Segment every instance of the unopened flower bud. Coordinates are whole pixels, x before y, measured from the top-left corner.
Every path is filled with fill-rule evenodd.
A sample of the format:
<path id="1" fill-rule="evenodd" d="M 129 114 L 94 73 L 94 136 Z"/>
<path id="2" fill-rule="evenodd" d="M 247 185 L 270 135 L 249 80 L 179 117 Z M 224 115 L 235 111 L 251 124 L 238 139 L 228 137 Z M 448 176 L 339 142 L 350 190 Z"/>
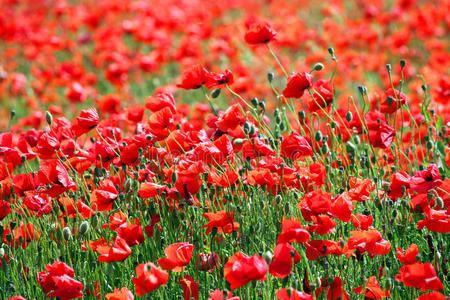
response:
<path id="1" fill-rule="evenodd" d="M 268 81 L 271 82 L 272 82 L 272 81 L 274 78 L 274 73 L 270 72 L 267 74 Z"/>
<path id="2" fill-rule="evenodd" d="M 80 235 L 82 236 L 86 234 L 89 230 L 89 225 L 88 221 L 84 221 L 80 224 L 79 231 Z"/>
<path id="3" fill-rule="evenodd" d="M 299 119 L 303 121 L 305 120 L 306 116 L 305 112 L 302 110 L 303 111 L 299 111 L 298 114 Z"/>
<path id="4" fill-rule="evenodd" d="M 345 114 L 347 115 L 345 116 L 347 121 L 350 122 L 352 121 L 353 117 L 352 113 L 353 112 L 349 111 Z"/>
<path id="5" fill-rule="evenodd" d="M 400 61 L 400 67 L 403 69 L 404 68 L 406 64 L 406 60 L 402 59 Z"/>
<path id="6" fill-rule="evenodd" d="M 325 66 L 321 63 L 316 63 L 313 68 L 315 71 L 319 71 L 323 69 L 324 67 Z"/>
<path id="7" fill-rule="evenodd" d="M 211 97 L 214 98 L 216 98 L 220 95 L 221 91 L 221 89 L 216 89 L 211 93 Z"/>
<path id="8" fill-rule="evenodd" d="M 46 115 L 46 120 L 49 126 L 51 126 L 53 118 L 52 119 L 52 114 L 48 111 L 46 111 L 45 117 Z"/>
<path id="9" fill-rule="evenodd" d="M 391 65 L 390 64 L 386 64 L 386 68 L 389 73 L 391 72 Z"/>
<path id="10" fill-rule="evenodd" d="M 64 239 L 67 241 L 69 241 L 70 240 L 72 236 L 72 233 L 70 229 L 71 228 L 65 227 L 62 232 L 63 234 Z"/>
<path id="11" fill-rule="evenodd" d="M 272 260 L 273 256 L 270 250 L 266 251 L 263 255 L 264 259 L 266 260 L 267 264 L 271 264 L 270 263 Z"/>

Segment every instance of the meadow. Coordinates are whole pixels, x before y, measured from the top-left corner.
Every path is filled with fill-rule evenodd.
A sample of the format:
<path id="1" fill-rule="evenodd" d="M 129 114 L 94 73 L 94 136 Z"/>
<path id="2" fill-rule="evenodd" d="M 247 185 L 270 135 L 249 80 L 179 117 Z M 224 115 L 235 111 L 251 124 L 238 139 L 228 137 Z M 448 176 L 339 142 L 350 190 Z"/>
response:
<path id="1" fill-rule="evenodd" d="M 230 0 L 216 1 L 188 0 L 0 0 L 0 299 L 98 299 L 119 300 L 142 299 L 280 299 L 396 299 L 445 300 L 450 294 L 450 57 L 450 1 L 393 0 L 389 1 Z"/>

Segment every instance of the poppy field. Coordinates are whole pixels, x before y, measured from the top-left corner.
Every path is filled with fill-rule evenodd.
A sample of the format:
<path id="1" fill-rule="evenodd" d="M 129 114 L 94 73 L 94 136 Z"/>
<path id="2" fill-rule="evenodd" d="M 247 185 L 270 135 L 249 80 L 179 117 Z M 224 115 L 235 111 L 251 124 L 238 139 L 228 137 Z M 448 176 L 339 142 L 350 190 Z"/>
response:
<path id="1" fill-rule="evenodd" d="M 396 299 L 443 300 L 450 295 L 450 0 L 400 0 L 384 1 L 232 0 L 214 1 L 192 0 L 0 0 L 0 299 L 98 299 L 119 300 L 142 299 L 281 299 Z"/>

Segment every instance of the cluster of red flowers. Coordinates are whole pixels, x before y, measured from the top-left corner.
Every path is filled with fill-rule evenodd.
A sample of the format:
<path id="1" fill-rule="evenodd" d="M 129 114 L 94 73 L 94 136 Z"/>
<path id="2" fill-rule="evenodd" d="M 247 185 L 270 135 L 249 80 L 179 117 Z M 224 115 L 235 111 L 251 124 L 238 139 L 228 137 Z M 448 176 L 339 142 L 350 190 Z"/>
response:
<path id="1" fill-rule="evenodd" d="M 49 297 L 72 299 L 88 296 L 117 300 L 150 294 L 169 299 L 182 292 L 184 299 L 245 299 L 249 298 L 308 299 L 396 298 L 443 299 L 449 291 L 449 259 L 445 257 L 450 229 L 450 112 L 449 39 L 445 39 L 450 23 L 444 8 L 437 11 L 435 4 L 418 1 L 365 1 L 350 19 L 345 0 L 316 5 L 311 1 L 271 1 L 263 6 L 259 1 L 143 1 L 107 0 L 70 4 L 66 1 L 0 0 L 0 46 L 0 97 L 1 101 L 0 136 L 0 269 L 0 285 L 9 299 Z M 299 4 L 324 18 L 319 32 L 296 15 Z M 234 16 L 235 10 L 247 12 L 244 18 Z M 450 9 L 449 0 L 437 4 Z M 368 83 L 355 90 L 354 82 Z M 273 18 L 263 18 L 265 9 Z M 171 78 L 179 68 L 180 78 Z"/>

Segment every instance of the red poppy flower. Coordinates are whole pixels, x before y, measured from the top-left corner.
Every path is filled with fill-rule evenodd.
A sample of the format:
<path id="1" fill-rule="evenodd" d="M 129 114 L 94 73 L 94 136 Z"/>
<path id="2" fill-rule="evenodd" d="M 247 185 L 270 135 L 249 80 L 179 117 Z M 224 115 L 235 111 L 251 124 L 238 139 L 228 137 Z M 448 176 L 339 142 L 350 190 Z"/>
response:
<path id="1" fill-rule="evenodd" d="M 269 273 L 273 276 L 280 278 L 284 278 L 288 276 L 292 271 L 293 265 L 299 262 L 301 258 L 297 250 L 288 243 L 282 243 L 277 245 L 274 249 L 274 254 L 272 260 L 269 265 Z"/>
<path id="2" fill-rule="evenodd" d="M 328 279 L 323 279 L 322 282 L 321 287 L 315 291 L 316 295 L 316 297 L 319 297 L 322 293 L 327 292 L 327 299 L 330 300 L 349 300 L 349 298 L 348 294 L 345 290 L 344 288 L 344 284 L 341 278 L 337 277 L 335 277 L 331 283 Z"/>
<path id="3" fill-rule="evenodd" d="M 165 249 L 166 258 L 162 258 L 157 261 L 160 266 L 165 270 L 170 270 L 175 272 L 179 272 L 183 271 L 190 261 L 192 256 L 194 245 L 187 243 L 183 242 L 181 243 L 177 243 L 167 246 Z"/>
<path id="4" fill-rule="evenodd" d="M 113 246 L 114 247 L 105 246 L 101 246 L 97 247 L 96 251 L 100 254 L 101 254 L 98 258 L 99 263 L 100 262 L 105 262 L 122 261 L 126 259 L 132 252 L 126 241 L 120 237 L 117 237 Z"/>
<path id="5" fill-rule="evenodd" d="M 389 297 L 390 297 L 390 292 L 387 290 L 382 290 L 376 278 L 376 276 L 371 276 L 367 281 L 365 287 L 362 287 L 354 289 L 355 293 L 360 294 L 364 292 L 365 292 L 365 298 L 368 299 L 383 299 Z"/>
<path id="6" fill-rule="evenodd" d="M 0 221 L 4 219 L 7 215 L 8 216 L 11 211 L 10 204 L 10 203 L 4 200 L 0 200 Z"/>
<path id="7" fill-rule="evenodd" d="M 394 199 L 402 196 L 403 194 L 402 188 L 403 189 L 409 189 L 411 177 L 405 172 L 397 172 L 399 173 L 395 173 L 390 176 L 390 185 L 388 193 L 390 197 Z"/>
<path id="8" fill-rule="evenodd" d="M 375 229 L 364 231 L 351 231 L 351 236 L 348 241 L 348 246 L 350 250 L 354 249 L 358 249 L 362 253 L 368 252 L 370 256 L 379 255 L 384 255 L 390 252 L 390 242 L 382 239 L 381 233 L 380 233 Z"/>
<path id="9" fill-rule="evenodd" d="M 315 216 L 311 216 L 311 220 L 315 223 L 305 228 L 310 232 L 313 232 L 322 235 L 330 234 L 335 232 L 336 221 L 327 215 L 319 215 Z"/>
<path id="10" fill-rule="evenodd" d="M 446 300 L 446 298 L 442 293 L 438 292 L 433 292 L 429 293 L 420 295 L 418 299 L 416 300 Z"/>
<path id="11" fill-rule="evenodd" d="M 333 101 L 333 92 L 331 86 L 331 80 L 325 80 L 321 79 L 314 82 L 313 87 L 314 91 L 313 92 L 313 97 L 308 98 L 308 110 L 311 112 L 318 111 L 329 106 Z"/>
<path id="12" fill-rule="evenodd" d="M 210 300 L 225 300 L 223 299 L 232 300 L 239 300 L 241 299 L 237 296 L 233 296 L 232 292 L 230 290 L 227 294 L 222 291 L 218 289 L 215 290 L 209 294 L 210 298 L 207 299 Z"/>
<path id="13" fill-rule="evenodd" d="M 199 287 L 198 283 L 194 281 L 194 280 L 191 276 L 187 275 L 185 275 L 181 280 L 180 278 L 179 284 L 181 284 L 183 291 L 183 296 L 185 300 L 192 300 L 190 299 L 198 300 L 199 298 Z"/>
<path id="14" fill-rule="evenodd" d="M 91 206 L 98 211 L 106 211 L 111 210 L 115 199 L 119 196 L 116 188 L 113 182 L 109 179 L 104 179 L 100 184 L 98 188 L 91 193 Z"/>
<path id="15" fill-rule="evenodd" d="M 244 39 L 245 37 L 245 41 L 249 44 L 256 44 L 267 43 L 274 39 L 277 33 L 274 29 L 271 28 L 269 24 L 265 23 L 266 24 L 253 23 L 255 24 L 251 24 L 249 29 L 246 33 Z"/>
<path id="16" fill-rule="evenodd" d="M 406 103 L 407 99 L 405 94 L 395 89 L 393 91 L 392 87 L 391 89 L 387 90 L 384 97 L 382 102 L 380 104 L 380 111 L 383 113 L 391 114 L 398 110 L 402 105 Z"/>
<path id="17" fill-rule="evenodd" d="M 450 212 L 447 210 L 434 210 L 427 206 L 423 211 L 426 215 L 426 219 L 420 220 L 417 224 L 417 229 L 421 229 L 424 227 L 428 228 L 430 231 L 442 233 L 446 233 L 450 232 Z"/>
<path id="18" fill-rule="evenodd" d="M 308 293 L 301 292 L 291 288 L 288 294 L 288 289 L 284 288 L 283 288 L 279 290 L 278 290 L 276 294 L 277 299 L 280 300 L 313 300 L 313 299 L 312 295 L 306 294 Z"/>
<path id="19" fill-rule="evenodd" d="M 134 300 L 134 298 L 133 293 L 126 287 L 124 287 L 120 289 L 121 290 L 115 288 L 113 293 L 109 293 L 105 295 L 105 298 L 108 300 Z"/>
<path id="20" fill-rule="evenodd" d="M 413 264 L 406 265 L 400 268 L 399 273 L 395 277 L 396 280 L 404 283 L 408 287 L 414 287 L 419 289 L 423 291 L 430 290 L 439 290 L 444 289 L 441 280 L 437 277 L 435 269 L 432 264 L 428 263 L 415 263 Z"/>
<path id="21" fill-rule="evenodd" d="M 359 214 L 351 216 L 352 224 L 356 229 L 362 230 L 366 230 L 371 226 L 373 222 L 373 218 L 372 215 L 368 215 Z"/>
<path id="22" fill-rule="evenodd" d="M 71 102 L 83 102 L 87 99 L 88 95 L 84 87 L 78 82 L 74 82 L 70 84 L 66 90 L 65 95 Z"/>
<path id="23" fill-rule="evenodd" d="M 407 265 L 416 263 L 417 256 L 419 255 L 419 250 L 417 245 L 413 243 L 413 244 L 409 245 L 411 246 L 403 252 L 401 248 L 399 246 L 396 250 L 396 254 L 398 259 L 401 264 Z"/>
<path id="24" fill-rule="evenodd" d="M 60 261 L 57 261 L 52 264 L 46 266 L 46 272 L 39 272 L 37 275 L 37 279 L 39 284 L 42 288 L 44 293 L 47 294 L 47 297 L 57 297 L 62 300 L 75 299 L 83 297 L 83 284 L 79 281 L 72 278 L 74 275 L 74 271 L 71 267 Z"/>
<path id="25" fill-rule="evenodd" d="M 306 243 L 305 242 L 306 248 L 306 255 L 309 260 L 316 260 L 317 258 L 329 255 L 339 255 L 337 256 L 344 254 L 344 251 L 340 245 L 340 243 L 334 241 L 328 240 L 312 240 Z"/>
<path id="26" fill-rule="evenodd" d="M 283 138 L 281 145 L 281 155 L 295 160 L 300 159 L 304 157 L 313 155 L 313 151 L 308 141 L 298 133 L 294 132 L 294 133 Z"/>
<path id="27" fill-rule="evenodd" d="M 160 193 L 166 189 L 166 186 L 157 184 L 152 182 L 146 182 L 142 184 L 141 185 L 138 193 L 139 197 L 144 198 L 152 198 L 156 196 Z"/>
<path id="28" fill-rule="evenodd" d="M 172 113 L 176 113 L 175 100 L 172 94 L 166 92 L 162 92 L 160 93 L 156 93 L 155 95 L 147 97 L 146 100 L 145 107 L 151 111 L 156 112 L 166 107 L 170 107 L 169 108 Z"/>
<path id="29" fill-rule="evenodd" d="M 366 124 L 369 131 L 369 141 L 373 146 L 378 148 L 385 149 L 389 147 L 392 143 L 395 137 L 395 129 L 387 124 L 384 116 L 381 112 L 377 111 L 372 111 L 367 113 L 365 117 L 366 119 Z"/>
<path id="30" fill-rule="evenodd" d="M 279 234 L 277 241 L 277 243 L 292 243 L 290 242 L 304 243 L 310 239 L 310 235 L 302 226 L 300 222 L 297 219 L 293 218 L 291 219 L 283 219 L 282 224 L 282 233 Z"/>
<path id="31" fill-rule="evenodd" d="M 305 90 L 311 88 L 313 85 L 313 76 L 310 74 L 306 72 L 300 72 L 289 76 L 287 80 L 287 85 L 285 89 L 283 90 L 282 94 L 287 98 L 301 98 L 303 95 Z"/>
<path id="32" fill-rule="evenodd" d="M 166 272 L 158 268 L 157 266 L 150 262 L 150 263 L 141 264 L 136 267 L 136 277 L 133 277 L 132 280 L 135 287 L 135 291 L 137 296 L 142 296 L 151 292 L 159 287 L 159 286 L 164 285 L 168 282 L 169 274 Z"/>
<path id="33" fill-rule="evenodd" d="M 216 252 L 211 252 L 213 253 L 200 253 L 197 259 L 196 266 L 198 270 L 205 271 L 212 271 L 218 264 L 220 260 Z"/>
<path id="34" fill-rule="evenodd" d="M 69 175 L 66 169 L 63 165 L 59 160 L 49 160 L 45 161 L 42 161 L 40 168 L 37 174 L 39 185 L 43 186 L 47 185 L 51 186 L 42 191 L 52 197 L 55 197 L 66 191 L 71 190 L 75 191 L 77 187 L 75 183 Z"/>
<path id="35" fill-rule="evenodd" d="M 262 257 L 257 256 L 256 254 L 250 258 L 239 251 L 229 258 L 224 268 L 224 276 L 230 285 L 230 289 L 236 289 L 247 284 L 248 283 L 253 280 L 260 280 L 265 281 L 267 278 L 267 274 L 268 266 L 266 260 Z"/>
<path id="36" fill-rule="evenodd" d="M 231 85 L 234 81 L 233 75 L 231 71 L 228 69 L 223 72 L 225 73 L 216 73 L 210 72 L 209 74 L 208 72 L 206 84 L 205 82 L 206 87 L 210 89 L 216 87 L 220 87 L 225 84 Z"/>
<path id="37" fill-rule="evenodd" d="M 99 116 L 95 108 L 89 108 L 91 109 L 83 110 L 81 111 L 79 116 L 72 119 L 71 125 L 71 129 L 74 135 L 78 137 L 85 133 L 89 132 L 91 130 L 97 126 L 99 122 Z"/>
<path id="38" fill-rule="evenodd" d="M 434 164 L 430 164 L 427 170 L 420 171 L 415 174 L 410 179 L 410 190 L 413 192 L 425 192 L 429 190 L 437 187 L 442 184 L 442 178 L 441 178 L 438 166 Z"/>
<path id="39" fill-rule="evenodd" d="M 208 75 L 209 73 L 204 67 L 200 66 L 194 66 L 189 69 L 184 71 L 183 74 L 182 79 L 182 83 L 177 85 L 177 87 L 189 90 L 190 89 L 195 89 L 199 88 L 203 85 L 208 81 Z"/>
<path id="40" fill-rule="evenodd" d="M 217 212 L 203 213 L 202 215 L 210 221 L 202 228 L 207 228 L 206 235 L 210 233 L 214 227 L 218 229 L 218 232 L 227 233 L 231 233 L 239 229 L 239 223 L 235 222 L 234 223 L 233 212 L 227 212 L 222 210 Z"/>

